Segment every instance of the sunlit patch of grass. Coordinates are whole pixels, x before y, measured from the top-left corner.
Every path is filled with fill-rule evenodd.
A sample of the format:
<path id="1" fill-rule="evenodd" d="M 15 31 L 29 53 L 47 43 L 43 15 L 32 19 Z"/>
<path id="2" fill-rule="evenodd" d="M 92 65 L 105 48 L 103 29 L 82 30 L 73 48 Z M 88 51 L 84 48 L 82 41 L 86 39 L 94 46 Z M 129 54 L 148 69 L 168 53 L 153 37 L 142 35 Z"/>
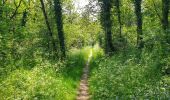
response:
<path id="1" fill-rule="evenodd" d="M 33 70 L 28 70 L 20 69 L 16 70 L 9 75 L 6 80 L 5 80 L 1 83 L 0 90 L 1 90 L 0 97 L 2 99 L 11 99 L 9 100 L 18 99 L 39 99 L 56 98 L 64 98 L 64 96 L 65 92 L 69 92 L 67 91 L 67 87 L 64 87 L 63 81 L 62 77 L 55 77 L 55 71 L 51 71 L 50 72 L 51 68 L 47 69 L 44 69 L 43 66 L 39 66 L 32 69 Z M 45 70 L 47 71 L 44 71 Z"/>
<path id="2" fill-rule="evenodd" d="M 76 98 L 77 88 L 78 85 L 82 74 L 82 70 L 86 63 L 89 55 L 90 49 L 90 47 L 87 47 L 80 50 L 76 49 L 70 51 L 67 58 L 65 62 L 57 61 L 59 62 L 53 63 L 53 64 L 47 61 L 42 62 L 30 70 L 20 68 L 14 71 L 4 79 L 2 81 L 0 84 L 0 99 L 2 100 L 27 99 L 35 99 L 48 100 L 52 99 L 57 100 L 73 100 Z"/>
<path id="3" fill-rule="evenodd" d="M 89 83 L 90 83 L 90 92 L 92 96 L 91 100 L 108 100 L 117 99 L 115 98 L 122 100 L 127 99 L 131 100 L 132 99 L 159 99 L 164 100 L 169 98 L 169 94 L 170 92 L 169 88 L 170 82 L 168 78 L 169 77 L 162 76 L 158 62 L 154 62 L 156 61 L 151 57 L 155 55 L 152 54 L 148 55 L 144 55 L 140 58 L 144 59 L 145 63 L 141 60 L 138 64 L 138 62 L 136 62 L 136 55 L 132 52 L 134 51 L 128 51 L 126 55 L 126 57 L 124 53 L 119 52 L 111 57 L 105 57 L 99 56 L 91 62 L 90 67 L 92 68 L 91 71 Z"/>
<path id="4" fill-rule="evenodd" d="M 94 59 L 91 61 L 95 61 L 94 60 L 99 58 L 103 56 L 104 54 L 103 48 L 102 50 L 99 45 L 100 44 L 96 44 L 96 46 L 95 44 L 92 50 L 93 54 L 92 58 Z"/>

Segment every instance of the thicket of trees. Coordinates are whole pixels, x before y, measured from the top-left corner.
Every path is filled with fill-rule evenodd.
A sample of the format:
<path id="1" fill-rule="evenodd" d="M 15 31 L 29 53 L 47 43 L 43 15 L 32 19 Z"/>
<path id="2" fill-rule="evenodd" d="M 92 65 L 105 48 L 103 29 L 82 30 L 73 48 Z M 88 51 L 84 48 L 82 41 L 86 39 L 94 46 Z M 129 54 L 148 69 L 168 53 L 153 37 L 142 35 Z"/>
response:
<path id="1" fill-rule="evenodd" d="M 98 0 L 101 5 L 101 14 L 100 19 L 101 25 L 105 34 L 105 42 L 104 44 L 105 54 L 110 56 L 102 58 L 94 57 L 91 66 L 92 70 L 89 82 L 90 84 L 90 90 L 93 100 L 104 99 L 112 100 L 113 98 L 122 100 L 127 99 L 169 99 L 169 78 L 170 70 L 169 59 L 170 55 L 169 50 L 169 34 L 170 30 L 168 25 L 170 16 L 169 13 L 170 5 L 170 1 L 166 0 Z M 115 49 L 110 49 L 113 47 Z"/>
<path id="2" fill-rule="evenodd" d="M 152 52 L 154 56 L 154 60 L 159 62 L 160 70 L 167 74 L 170 73 L 169 63 L 170 55 L 169 51 L 170 49 L 170 34 L 169 36 L 170 30 L 169 20 L 170 16 L 170 0 L 89 0 L 89 4 L 87 5 L 79 11 L 75 6 L 73 2 L 77 2 L 72 0 L 1 0 L 0 3 L 0 77 L 0 81 L 6 76 L 15 70 L 20 68 L 24 68 L 29 69 L 33 68 L 37 65 L 47 60 L 50 61 L 66 61 L 70 51 L 75 48 L 82 48 L 86 46 L 93 46 L 99 42 L 100 47 L 104 49 L 105 55 L 114 56 L 118 52 L 123 52 L 126 57 L 129 52 L 135 50 L 136 59 L 140 62 L 142 55 L 151 54 Z"/>
<path id="3" fill-rule="evenodd" d="M 1 3 L 1 11 L 0 9 L 1 15 L 1 34 L 5 32 L 12 33 L 20 34 L 16 31 L 23 32 L 27 32 L 31 30 L 26 27 L 30 27 L 26 24 L 32 23 L 32 26 L 38 22 L 42 24 L 45 22 L 46 26 L 48 31 L 46 35 L 49 39 L 45 38 L 48 42 L 47 43 L 53 54 L 57 54 L 59 47 L 62 54 L 59 56 L 66 57 L 66 51 L 65 40 L 65 34 L 67 34 L 68 26 L 72 27 L 77 24 L 76 21 L 81 20 L 86 21 L 87 25 L 82 28 L 84 28 L 88 25 L 91 30 L 90 24 L 99 24 L 99 18 L 105 34 L 105 50 L 108 55 L 110 51 L 111 52 L 117 50 L 113 42 L 113 35 L 116 31 L 118 36 L 119 35 L 118 39 L 126 37 L 124 35 L 129 33 L 124 32 L 124 26 L 126 30 L 126 28 L 130 27 L 129 30 L 134 28 L 130 28 L 135 26 L 136 22 L 136 33 L 137 31 L 136 42 L 137 48 L 141 49 L 144 48 L 145 41 L 144 37 L 146 33 L 143 24 L 147 24 L 142 20 L 145 20 L 147 16 L 148 20 L 153 18 L 158 19 L 151 23 L 158 23 L 159 20 L 161 24 L 165 34 L 168 34 L 168 26 L 169 4 L 169 0 L 156 1 L 148 0 L 150 1 L 134 0 L 129 1 L 109 0 L 111 1 L 101 0 L 97 1 L 93 0 L 89 3 L 92 3 L 84 9 L 89 9 L 81 12 L 81 14 L 76 11 L 73 5 L 72 1 L 68 0 L 61 1 L 57 0 L 51 1 L 45 1 L 41 0 L 39 1 L 35 1 L 27 0 L 29 1 L 19 0 L 10 1 L 6 0 L 2 0 Z M 101 16 L 94 16 L 93 13 L 99 15 L 99 9 L 96 9 L 98 5 L 101 7 Z M 96 34 L 103 32 L 99 29 L 98 33 L 94 32 L 89 32 L 89 34 Z M 40 30 L 40 27 L 38 27 L 33 30 Z M 78 39 L 83 45 L 82 39 Z M 42 19 L 42 12 L 43 12 L 44 19 Z M 128 7 L 124 4 L 128 4 Z M 39 11 L 40 9 L 41 7 L 42 11 Z M 99 25 L 94 27 L 100 27 Z M 52 22 L 55 20 L 56 23 Z M 77 19 L 80 17 L 82 19 Z M 84 23 L 79 23 L 80 25 Z M 124 11 L 127 10 L 127 13 Z M 75 32 L 71 30 L 73 33 Z M 150 7 L 147 6 L 150 5 Z M 63 25 L 64 22 L 64 27 Z M 156 26 L 159 27 L 161 26 Z"/>
<path id="4" fill-rule="evenodd" d="M 143 31 L 143 16 L 149 17 L 146 13 L 151 13 L 144 10 L 147 10 L 147 7 L 145 8 L 144 4 L 148 3 L 148 6 L 150 2 L 150 6 L 154 8 L 151 9 L 155 10 L 155 17 L 156 15 L 159 19 L 160 18 L 163 29 L 165 33 L 168 29 L 168 25 L 169 7 L 169 2 L 168 0 L 156 1 L 158 4 L 158 2 L 163 4 L 161 5 L 163 6 L 156 4 L 155 5 L 155 1 L 149 0 L 151 1 L 134 0 L 133 0 L 130 2 L 134 5 L 134 9 L 130 9 L 135 12 L 136 18 L 134 21 L 136 20 L 137 25 L 136 23 L 137 30 L 136 28 L 137 36 L 137 43 L 136 41 L 137 48 L 141 49 L 144 48 L 144 42 L 146 42 L 142 39 L 144 38 Z M 112 40 L 112 36 L 109 30 L 115 25 L 112 25 L 112 20 L 110 19 L 112 14 L 111 15 L 111 10 L 113 7 L 114 4 L 116 6 L 117 16 L 119 18 L 117 18 L 119 25 L 119 34 L 121 38 L 122 30 L 122 24 L 127 24 L 120 22 L 122 21 L 120 20 L 125 18 L 121 18 L 121 10 L 120 4 L 121 0 L 112 0 L 108 1 L 104 0 L 99 1 L 101 0 L 98 1 L 101 2 L 101 16 L 101 22 L 105 31 L 106 35 L 105 38 L 106 36 L 105 42 L 106 40 L 106 45 L 105 50 L 106 48 L 106 53 L 110 52 L 110 48 L 113 48 Z M 162 14 L 159 12 L 157 12 L 161 10 L 157 8 L 161 8 L 162 10 Z M 130 24 L 134 24 L 133 25 L 135 24 L 131 22 Z M 158 21 L 160 20 L 155 20 Z M 124 14 L 123 16 L 125 16 Z M 152 17 L 151 15 L 150 17 Z M 160 27 L 159 25 L 158 27 Z M 166 35 L 165 37 L 167 37 Z M 114 51 L 113 49 L 112 51 Z"/>

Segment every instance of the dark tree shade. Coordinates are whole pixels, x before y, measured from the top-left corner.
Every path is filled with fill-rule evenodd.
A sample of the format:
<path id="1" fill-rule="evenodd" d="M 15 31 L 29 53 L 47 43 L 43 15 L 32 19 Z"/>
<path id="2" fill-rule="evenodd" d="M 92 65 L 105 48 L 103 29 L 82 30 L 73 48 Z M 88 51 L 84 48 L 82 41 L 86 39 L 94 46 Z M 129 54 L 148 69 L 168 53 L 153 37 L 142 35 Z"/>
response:
<path id="1" fill-rule="evenodd" d="M 47 27 L 49 32 L 50 44 L 49 45 L 52 43 L 53 46 L 52 47 L 53 50 L 55 50 L 55 46 L 56 48 L 55 43 L 53 38 L 53 34 L 51 29 L 50 24 L 48 20 L 48 18 L 45 8 L 43 0 L 40 0 L 42 8 L 41 6 L 41 10 L 42 9 L 45 20 L 46 24 Z"/>
<path id="2" fill-rule="evenodd" d="M 168 23 L 169 25 L 168 21 L 169 7 L 170 1 L 168 0 L 162 0 L 162 26 L 165 31 L 168 29 Z"/>
<path id="3" fill-rule="evenodd" d="M 122 26 L 121 17 L 120 4 L 120 0 L 116 0 L 115 4 L 116 6 L 117 14 L 119 25 L 119 36 L 122 37 Z"/>
<path id="4" fill-rule="evenodd" d="M 3 9 L 2 11 L 2 6 L 3 2 L 0 2 L 0 18 L 2 17 Z"/>
<path id="5" fill-rule="evenodd" d="M 101 8 L 102 9 L 101 14 L 101 21 L 105 34 L 105 53 L 108 54 L 110 54 L 113 50 L 114 52 L 114 50 L 112 42 L 112 30 L 111 32 L 112 28 L 112 24 L 111 15 L 112 1 L 110 0 L 101 0 L 102 5 Z"/>
<path id="6" fill-rule="evenodd" d="M 54 6 L 56 21 L 57 27 L 59 40 L 60 44 L 61 54 L 62 52 L 62 57 L 64 57 L 64 59 L 66 55 L 65 50 L 65 41 L 63 29 L 62 13 L 61 1 L 59 0 L 54 0 Z"/>
<path id="7" fill-rule="evenodd" d="M 142 35 L 143 37 L 142 26 L 142 17 L 141 6 L 142 0 L 136 0 L 134 1 L 135 7 L 135 12 L 137 20 L 137 45 L 138 49 L 140 49 L 144 47 L 143 39 Z"/>
<path id="8" fill-rule="evenodd" d="M 21 26 L 25 26 L 26 24 L 27 19 L 27 15 L 28 13 L 26 9 L 25 10 L 23 13 L 21 24 Z"/>

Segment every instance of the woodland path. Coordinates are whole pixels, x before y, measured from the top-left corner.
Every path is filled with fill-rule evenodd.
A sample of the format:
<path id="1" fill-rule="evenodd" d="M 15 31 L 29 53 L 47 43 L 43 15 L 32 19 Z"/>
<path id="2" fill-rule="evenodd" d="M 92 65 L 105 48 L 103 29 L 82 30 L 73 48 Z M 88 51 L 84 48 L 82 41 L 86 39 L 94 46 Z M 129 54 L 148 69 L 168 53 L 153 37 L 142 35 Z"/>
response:
<path id="1" fill-rule="evenodd" d="M 83 74 L 81 79 L 80 84 L 78 91 L 77 97 L 76 100 L 89 100 L 90 98 L 88 91 L 89 87 L 88 86 L 88 81 L 89 69 L 89 65 L 92 55 L 92 50 L 90 50 L 90 52 L 88 60 L 83 70 Z"/>

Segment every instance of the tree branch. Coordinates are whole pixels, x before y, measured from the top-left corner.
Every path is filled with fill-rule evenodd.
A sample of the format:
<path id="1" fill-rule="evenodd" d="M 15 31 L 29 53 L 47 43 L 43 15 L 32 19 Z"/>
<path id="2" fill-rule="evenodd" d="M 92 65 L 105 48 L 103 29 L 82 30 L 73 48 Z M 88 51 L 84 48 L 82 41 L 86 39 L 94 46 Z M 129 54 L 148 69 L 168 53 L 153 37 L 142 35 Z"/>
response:
<path id="1" fill-rule="evenodd" d="M 18 7 L 17 5 L 15 1 L 15 0 L 14 1 L 14 5 L 15 3 L 16 8 L 14 12 L 10 18 L 11 19 L 13 19 L 17 13 L 19 7 L 20 7 L 22 0 L 20 0 L 19 5 L 18 3 Z"/>

